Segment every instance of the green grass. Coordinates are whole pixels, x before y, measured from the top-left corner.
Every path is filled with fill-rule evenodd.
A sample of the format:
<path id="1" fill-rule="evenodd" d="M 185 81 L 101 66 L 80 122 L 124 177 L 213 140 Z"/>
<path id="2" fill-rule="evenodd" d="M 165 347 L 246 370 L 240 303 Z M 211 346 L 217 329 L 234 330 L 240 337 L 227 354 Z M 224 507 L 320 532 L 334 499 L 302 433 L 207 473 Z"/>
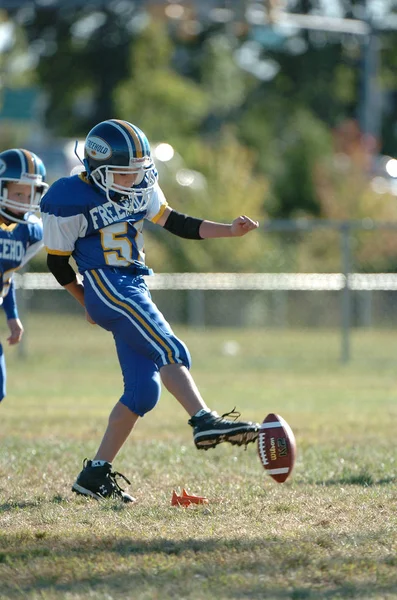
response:
<path id="1" fill-rule="evenodd" d="M 223 413 L 237 406 L 245 418 L 261 420 L 270 412 L 278 412 L 293 426 L 299 447 L 294 476 L 281 486 L 268 477 L 261 466 L 254 445 L 245 450 L 225 445 L 204 453 L 195 450 L 185 412 L 165 391 L 158 406 L 139 423 L 113 465 L 131 480 L 129 491 L 139 500 L 133 507 L 112 502 L 98 503 L 74 496 L 69 489 L 81 467 L 82 458 L 92 456 L 101 438 L 110 409 L 121 394 L 121 377 L 110 335 L 76 317 L 29 317 L 26 321 L 26 359 L 21 359 L 16 348 L 6 349 L 8 372 L 8 395 L 0 407 L 0 598 L 97 600 L 131 598 L 135 600 L 180 599 L 288 599 L 343 598 L 374 599 L 397 598 L 397 457 L 396 442 L 397 394 L 396 375 L 397 335 L 386 331 L 354 331 L 351 363 L 339 364 L 340 342 L 338 331 L 227 330 L 178 330 L 193 354 L 193 374 L 209 406 Z M 171 507 L 171 490 L 184 488 L 210 498 L 208 506 Z"/>

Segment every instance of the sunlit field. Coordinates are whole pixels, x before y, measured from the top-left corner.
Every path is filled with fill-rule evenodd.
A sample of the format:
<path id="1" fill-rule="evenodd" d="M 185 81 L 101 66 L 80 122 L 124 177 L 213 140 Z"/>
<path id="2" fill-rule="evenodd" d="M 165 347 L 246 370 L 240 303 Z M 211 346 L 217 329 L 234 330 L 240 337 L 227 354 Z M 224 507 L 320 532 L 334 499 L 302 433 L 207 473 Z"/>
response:
<path id="1" fill-rule="evenodd" d="M 0 598 L 97 600 L 129 598 L 136 600 L 178 599 L 286 599 L 345 598 L 374 599 L 397 598 L 397 332 L 355 331 L 352 337 L 352 361 L 341 366 L 339 331 L 229 330 L 176 330 L 189 346 L 193 359 L 192 372 L 209 406 L 222 414 L 237 407 L 243 418 L 261 421 L 270 412 L 280 413 L 291 425 L 297 438 L 298 456 L 293 476 L 284 484 L 277 484 L 263 470 L 253 443 L 246 450 L 224 444 L 209 452 L 196 451 L 185 412 L 165 390 L 158 406 L 141 420 L 113 465 L 131 481 L 128 491 L 138 499 L 135 505 L 121 505 L 114 501 L 100 503 L 73 495 L 70 488 L 85 458 L 94 456 L 110 410 L 122 392 L 122 383 L 111 335 L 77 317 L 28 315 L 26 322 L 25 359 L 16 348 L 6 348 L 8 371 L 8 396 L 0 406 Z M 208 497 L 208 506 L 171 507 L 172 490 L 184 489 Z M 3 324 L 2 341 L 7 336 Z"/>

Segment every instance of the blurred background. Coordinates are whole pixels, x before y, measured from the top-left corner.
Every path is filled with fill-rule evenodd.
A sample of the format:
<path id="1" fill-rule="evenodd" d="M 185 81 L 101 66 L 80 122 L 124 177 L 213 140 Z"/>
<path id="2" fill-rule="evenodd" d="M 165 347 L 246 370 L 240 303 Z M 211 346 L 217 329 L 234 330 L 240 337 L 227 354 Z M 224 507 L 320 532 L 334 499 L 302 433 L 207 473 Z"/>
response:
<path id="1" fill-rule="evenodd" d="M 149 225 L 146 246 L 148 263 L 160 275 L 149 282 L 155 298 L 173 323 L 207 326 L 287 328 L 341 328 L 341 360 L 346 361 L 351 357 L 349 337 L 352 328 L 396 327 L 397 198 L 397 0 L 66 0 L 2 0 L 0 12 L 0 150 L 22 146 L 39 154 L 46 164 L 49 182 L 67 174 L 79 162 L 74 153 L 75 140 L 82 155 L 82 140 L 93 125 L 108 118 L 127 119 L 142 128 L 150 139 L 162 187 L 171 206 L 177 210 L 213 220 L 228 221 L 243 213 L 261 221 L 260 231 L 240 240 L 209 240 L 202 244 L 187 242 Z M 59 292 L 53 279 L 36 275 L 46 271 L 44 250 L 28 266 L 33 278 L 18 281 L 26 311 L 79 311 L 72 299 Z M 210 275 L 178 277 L 179 273 Z"/>

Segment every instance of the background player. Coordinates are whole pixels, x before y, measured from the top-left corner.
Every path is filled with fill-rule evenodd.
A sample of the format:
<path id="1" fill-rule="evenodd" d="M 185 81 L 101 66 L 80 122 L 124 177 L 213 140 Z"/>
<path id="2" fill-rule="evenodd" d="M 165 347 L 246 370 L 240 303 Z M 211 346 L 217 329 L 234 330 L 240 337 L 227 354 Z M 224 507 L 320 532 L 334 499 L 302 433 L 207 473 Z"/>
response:
<path id="1" fill-rule="evenodd" d="M 7 340 L 11 346 L 21 341 L 24 329 L 18 315 L 15 293 L 13 275 L 16 270 L 22 267 L 43 247 L 43 230 L 41 221 L 34 213 L 38 211 L 41 197 L 49 186 L 45 183 L 46 171 L 43 163 L 37 155 L 24 149 L 11 149 L 0 153 L 0 268 L 1 272 L 0 289 L 0 300 L 5 311 L 10 334 Z M 3 348 L 0 343 L 0 401 L 6 396 L 6 368 Z"/>
<path id="2" fill-rule="evenodd" d="M 118 497 L 127 502 L 135 500 L 119 487 L 111 463 L 126 440 L 137 420 L 154 407 L 160 397 L 160 380 L 189 414 L 196 448 L 202 449 L 211 448 L 224 441 L 243 446 L 258 439 L 258 423 L 238 421 L 239 413 L 228 413 L 231 419 L 221 417 L 207 407 L 189 371 L 191 362 L 189 352 L 184 343 L 176 337 L 171 328 L 152 300 L 143 276 L 152 274 L 145 264 L 142 229 L 146 218 L 176 235 L 190 239 L 242 236 L 258 227 L 258 223 L 245 216 L 238 217 L 230 224 L 221 224 L 180 214 L 169 207 L 157 180 L 157 173 L 151 158 L 149 142 L 141 130 L 129 122 L 113 119 L 98 124 L 89 133 L 85 142 L 84 172 L 55 182 L 44 197 L 41 206 L 44 228 L 44 241 L 48 251 L 47 265 L 58 281 L 86 308 L 88 321 L 98 324 L 113 334 L 124 380 L 124 393 L 111 412 L 104 436 L 94 459 L 87 461 L 72 488 L 75 492 L 96 498 Z M 71 255 L 75 260 L 79 271 L 84 277 L 84 286 L 77 281 L 75 272 L 68 262 Z"/>

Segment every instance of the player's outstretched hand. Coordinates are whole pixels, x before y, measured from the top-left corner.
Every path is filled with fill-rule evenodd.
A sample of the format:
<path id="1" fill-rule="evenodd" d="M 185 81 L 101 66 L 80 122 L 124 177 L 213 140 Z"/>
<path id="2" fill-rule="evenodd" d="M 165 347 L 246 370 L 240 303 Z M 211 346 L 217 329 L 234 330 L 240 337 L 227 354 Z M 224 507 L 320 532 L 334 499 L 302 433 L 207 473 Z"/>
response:
<path id="1" fill-rule="evenodd" d="M 242 236 L 255 229 L 259 227 L 258 221 L 254 221 L 245 215 L 241 215 L 235 219 L 232 223 L 231 228 L 232 236 Z"/>
<path id="2" fill-rule="evenodd" d="M 14 345 L 20 342 L 22 338 L 24 330 L 23 326 L 19 318 L 15 319 L 13 318 L 6 321 L 10 331 L 10 336 L 6 339 L 10 345 Z"/>

